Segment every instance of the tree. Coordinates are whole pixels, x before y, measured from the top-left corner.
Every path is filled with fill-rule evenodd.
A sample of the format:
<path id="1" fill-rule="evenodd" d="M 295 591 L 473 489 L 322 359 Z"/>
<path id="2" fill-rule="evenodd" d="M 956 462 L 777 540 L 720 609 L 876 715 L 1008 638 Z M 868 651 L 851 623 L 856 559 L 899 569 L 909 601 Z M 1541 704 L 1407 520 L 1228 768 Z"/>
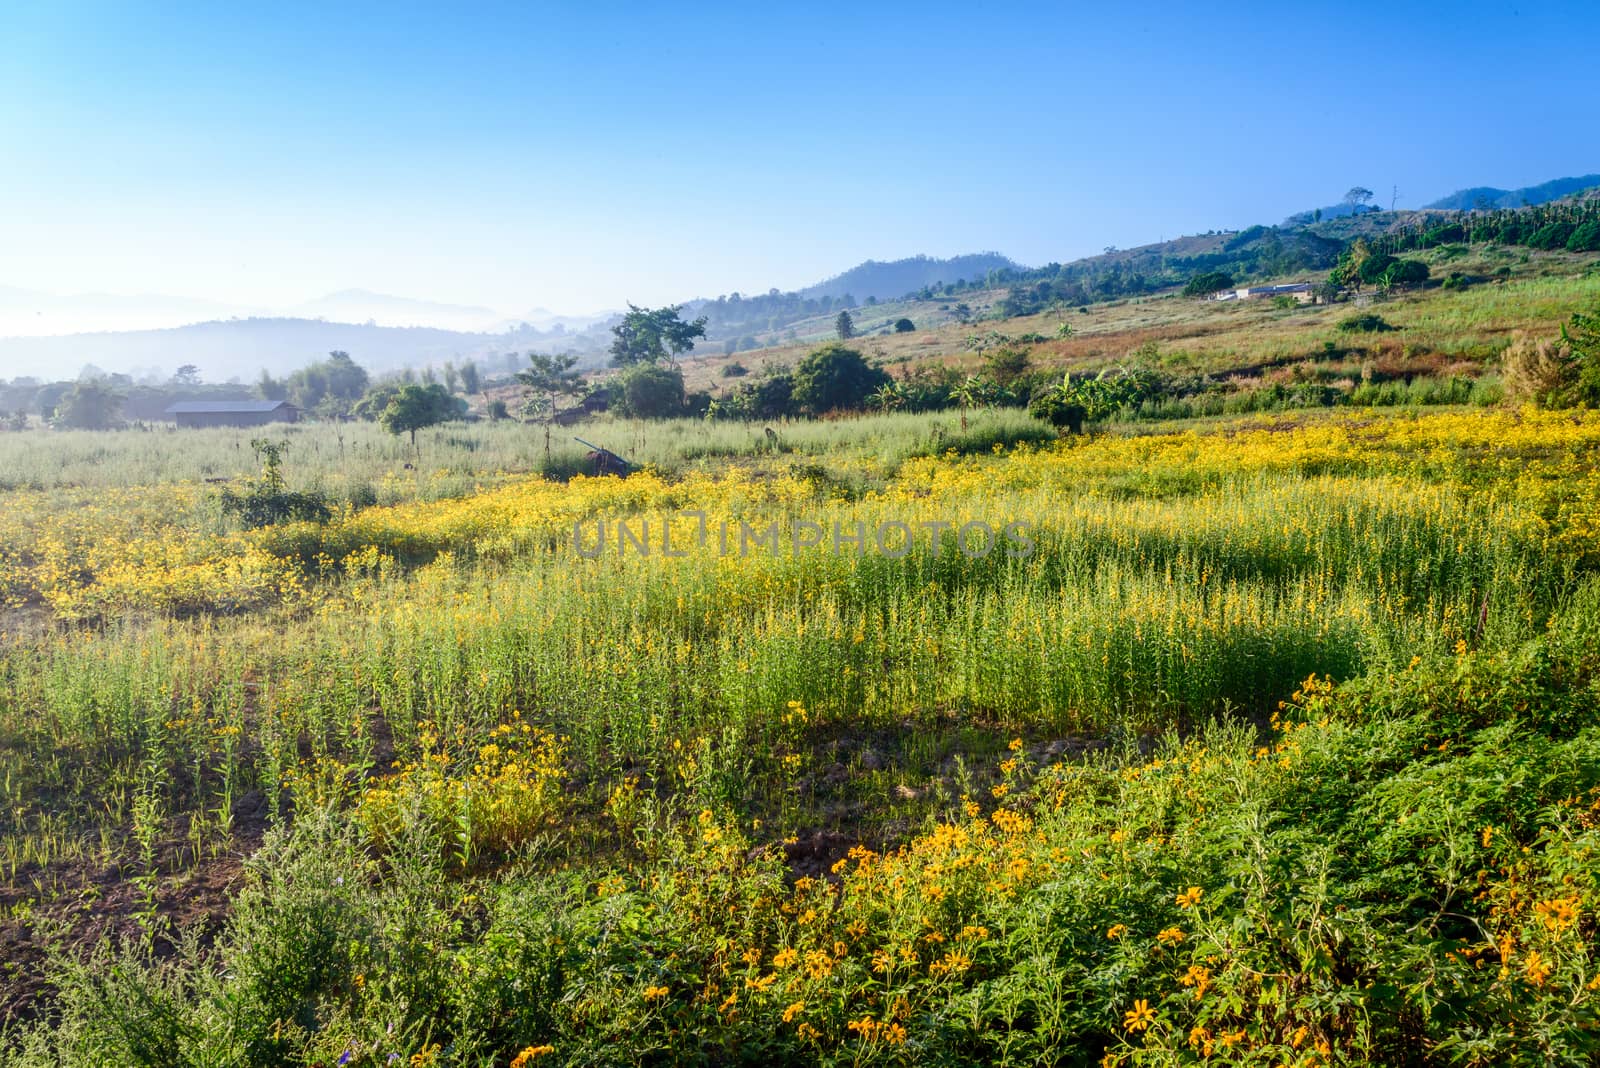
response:
<path id="1" fill-rule="evenodd" d="M 255 388 L 258 395 L 265 400 L 287 400 L 289 395 L 288 384 L 283 380 L 274 378 L 267 370 L 263 368 Z"/>
<path id="2" fill-rule="evenodd" d="M 550 355 L 538 353 L 529 353 L 530 369 L 516 373 L 517 381 L 544 396 L 550 421 L 554 421 L 559 412 L 559 399 L 564 396 L 575 396 L 583 391 L 583 379 L 581 373 L 573 369 L 579 360 L 574 355 Z"/>
<path id="3" fill-rule="evenodd" d="M 464 414 L 465 403 L 452 395 L 440 384 L 435 383 L 426 386 L 406 385 L 399 388 L 379 417 L 380 424 L 392 434 L 409 433 L 411 445 L 415 448 L 415 434 L 417 430 L 444 422 Z"/>
<path id="4" fill-rule="evenodd" d="M 453 394 L 457 392 L 460 384 L 460 373 L 452 361 L 447 361 L 443 368 L 444 382 L 448 392 Z"/>
<path id="5" fill-rule="evenodd" d="M 1578 367 L 1570 347 L 1548 339 L 1533 339 L 1519 332 L 1503 355 L 1503 377 L 1506 394 L 1513 401 L 1530 402 L 1546 408 L 1564 407 L 1578 378 Z"/>
<path id="6" fill-rule="evenodd" d="M 854 322 L 848 310 L 840 312 L 835 321 L 835 330 L 839 341 L 847 341 L 853 338 L 856 332 Z"/>
<path id="7" fill-rule="evenodd" d="M 581 374 L 573 369 L 577 362 L 577 357 L 572 355 L 553 355 L 529 353 L 531 368 L 515 375 L 519 382 L 535 391 L 535 397 L 539 402 L 536 407 L 544 414 L 546 465 L 549 466 L 551 454 L 551 428 L 559 416 L 559 401 L 561 397 L 580 393 L 584 386 Z"/>
<path id="8" fill-rule="evenodd" d="M 461 385 L 464 393 L 470 396 L 479 393 L 481 388 L 480 372 L 476 363 L 469 361 L 462 366 L 460 370 Z"/>
<path id="9" fill-rule="evenodd" d="M 53 415 L 57 425 L 74 429 L 106 429 L 115 425 L 124 397 L 102 382 L 90 379 L 77 382 L 61 399 Z"/>
<path id="10" fill-rule="evenodd" d="M 290 375 L 287 381 L 289 397 L 302 410 L 343 417 L 367 390 L 369 383 L 368 372 L 353 361 L 347 352 L 333 350 L 326 360 L 306 366 Z"/>
<path id="11" fill-rule="evenodd" d="M 961 426 L 963 430 L 967 429 L 969 412 L 981 407 L 991 407 L 1009 394 L 986 377 L 979 375 L 969 375 L 950 388 L 950 398 L 962 409 Z"/>
<path id="12" fill-rule="evenodd" d="M 883 414 L 903 408 L 907 401 L 906 391 L 898 382 L 890 381 L 880 387 L 867 397 L 867 403 L 874 409 Z"/>
<path id="13" fill-rule="evenodd" d="M 617 377 L 616 384 L 618 392 L 617 406 L 622 414 L 643 419 L 668 418 L 684 414 L 685 402 L 684 378 L 680 369 L 650 361 L 634 364 Z"/>
<path id="14" fill-rule="evenodd" d="M 794 372 L 794 399 L 801 408 L 816 415 L 836 410 L 856 410 L 862 408 L 869 396 L 891 379 L 884 371 L 870 365 L 859 351 L 834 343 L 813 351 L 799 363 Z"/>
<path id="15" fill-rule="evenodd" d="M 378 420 L 405 383 L 396 378 L 373 385 L 361 399 L 352 406 L 350 413 L 354 417 L 367 421 Z"/>
<path id="16" fill-rule="evenodd" d="M 972 310 L 966 302 L 960 302 L 953 307 L 952 313 L 959 323 L 965 324 L 971 321 L 973 315 Z"/>
<path id="17" fill-rule="evenodd" d="M 614 340 L 610 348 L 613 365 L 626 368 L 641 363 L 671 360 L 693 348 L 695 339 L 705 337 L 707 318 L 703 316 L 691 322 L 685 322 L 680 318 L 681 306 L 669 306 L 653 310 L 640 308 L 631 304 L 622 321 L 612 328 Z"/>
<path id="18" fill-rule="evenodd" d="M 1031 359 L 1025 350 L 1001 347 L 989 353 L 984 360 L 985 368 L 991 378 L 1002 387 L 1009 387 L 1013 382 L 1031 369 Z"/>
<path id="19" fill-rule="evenodd" d="M 1350 205 L 1352 215 L 1357 214 L 1361 211 L 1364 205 L 1374 197 L 1374 193 L 1369 189 L 1360 186 L 1356 186 L 1348 190 L 1344 197 L 1344 202 Z"/>
<path id="20" fill-rule="evenodd" d="M 1427 265 L 1417 260 L 1397 259 L 1388 264 L 1378 282 L 1381 288 L 1388 289 L 1397 286 L 1405 287 L 1421 285 L 1427 281 L 1430 275 Z"/>
<path id="21" fill-rule="evenodd" d="M 1234 278 L 1226 271 L 1210 271 L 1193 276 L 1184 287 L 1182 294 L 1186 297 L 1198 297 L 1233 288 L 1235 284 Z"/>
<path id="22" fill-rule="evenodd" d="M 915 331 L 915 324 L 911 319 L 902 317 L 895 322 L 893 328 L 895 333 L 908 333 Z"/>
<path id="23" fill-rule="evenodd" d="M 191 364 L 186 364 L 177 368 L 172 379 L 173 385 L 184 388 L 192 388 L 199 385 L 201 381 L 198 366 Z"/>
<path id="24" fill-rule="evenodd" d="M 1561 328 L 1561 337 L 1564 344 L 1571 352 L 1576 368 L 1576 378 L 1571 393 L 1573 401 L 1587 407 L 1600 407 L 1600 312 L 1592 314 L 1575 313 Z"/>

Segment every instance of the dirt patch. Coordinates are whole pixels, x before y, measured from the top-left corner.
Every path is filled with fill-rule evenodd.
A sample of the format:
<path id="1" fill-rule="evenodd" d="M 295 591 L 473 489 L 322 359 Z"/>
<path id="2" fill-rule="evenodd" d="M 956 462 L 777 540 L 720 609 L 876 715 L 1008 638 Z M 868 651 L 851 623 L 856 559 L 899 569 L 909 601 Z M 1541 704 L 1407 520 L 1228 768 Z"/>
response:
<path id="1" fill-rule="evenodd" d="M 109 862 L 86 861 L 21 871 L 12 885 L 0 887 L 0 1023 L 31 1021 L 44 1009 L 54 989 L 46 964 L 53 951 L 80 955 L 103 943 L 153 931 L 152 948 L 158 957 L 171 955 L 183 935 L 198 934 L 202 945 L 210 945 L 227 920 L 233 896 L 242 885 L 245 859 L 261 846 L 268 826 L 266 799 L 258 793 L 244 794 L 234 806 L 235 829 L 227 853 L 182 866 L 178 861 L 188 844 L 175 838 L 160 844 L 153 886 L 129 878 L 135 867 L 128 857 Z M 70 888 L 41 903 L 23 886 L 36 880 Z"/>

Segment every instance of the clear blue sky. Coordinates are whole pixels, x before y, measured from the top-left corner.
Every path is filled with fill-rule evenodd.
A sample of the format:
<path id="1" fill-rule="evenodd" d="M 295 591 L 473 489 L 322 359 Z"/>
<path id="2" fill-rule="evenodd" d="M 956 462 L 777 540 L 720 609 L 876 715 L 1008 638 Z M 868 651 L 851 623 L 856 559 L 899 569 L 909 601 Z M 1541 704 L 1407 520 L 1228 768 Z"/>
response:
<path id="1" fill-rule="evenodd" d="M 1597 14 L 1593 3 L 1143 4 L 686 5 L 51 3 L 9 5 L 0 28 L 0 284 L 58 292 L 170 293 L 240 302 L 289 302 L 350 286 L 517 312 L 538 305 L 566 312 L 806 284 L 865 259 L 997 249 L 1031 265 L 1213 228 L 1239 227 L 1334 201 L 1357 182 L 1413 206 L 1471 184 L 1513 187 L 1600 169 L 1600 66 L 1587 58 Z"/>

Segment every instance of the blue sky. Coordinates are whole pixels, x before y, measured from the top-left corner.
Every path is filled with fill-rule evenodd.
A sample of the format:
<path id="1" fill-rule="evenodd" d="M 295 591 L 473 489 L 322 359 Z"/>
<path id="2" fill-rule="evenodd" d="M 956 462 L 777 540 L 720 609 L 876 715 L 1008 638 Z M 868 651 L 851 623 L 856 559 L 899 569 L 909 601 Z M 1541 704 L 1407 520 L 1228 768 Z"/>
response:
<path id="1" fill-rule="evenodd" d="M 1213 228 L 1242 227 L 1336 200 L 1357 182 L 1411 207 L 1469 184 L 1513 187 L 1600 169 L 1600 66 L 1580 58 L 1594 27 L 1594 4 L 1183 4 L 648 5 L 164 4 L 58 2 L 11 6 L 0 25 L 0 284 L 56 292 L 170 293 L 241 303 L 287 303 L 350 286 L 518 313 L 536 305 L 568 312 L 806 284 L 865 260 L 995 249 L 1031 265 Z"/>

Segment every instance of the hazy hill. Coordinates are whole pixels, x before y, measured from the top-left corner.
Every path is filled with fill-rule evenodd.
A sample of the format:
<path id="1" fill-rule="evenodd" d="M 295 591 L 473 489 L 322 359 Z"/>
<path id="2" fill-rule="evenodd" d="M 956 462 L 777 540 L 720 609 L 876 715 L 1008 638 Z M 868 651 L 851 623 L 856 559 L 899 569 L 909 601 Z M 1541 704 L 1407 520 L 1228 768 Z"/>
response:
<path id="1" fill-rule="evenodd" d="M 1505 190 L 1493 187 L 1475 187 L 1461 190 L 1428 205 L 1427 208 L 1439 210 L 1470 210 L 1480 208 L 1512 208 L 1542 204 L 1596 187 L 1600 187 L 1600 173 L 1585 176 L 1559 178 L 1537 185 L 1514 190 Z"/>
<path id="2" fill-rule="evenodd" d="M 263 367 L 275 374 L 287 373 L 336 350 L 348 351 L 356 361 L 373 372 L 474 358 L 500 367 L 506 353 L 553 349 L 574 350 L 592 347 L 585 336 L 542 332 L 531 328 L 496 334 L 464 332 L 420 327 L 386 327 L 289 318 L 250 318 L 198 323 L 172 329 L 35 337 L 0 338 L 0 365 L 9 375 L 33 375 L 48 379 L 75 376 L 86 363 L 117 372 L 133 368 L 157 368 L 168 372 L 183 364 L 196 364 L 206 381 L 253 380 Z"/>
<path id="3" fill-rule="evenodd" d="M 1017 269 L 1018 265 L 1007 257 L 995 252 L 985 252 L 942 259 L 918 256 L 890 262 L 867 261 L 825 281 L 798 291 L 800 297 L 808 299 L 851 295 L 858 301 L 895 299 L 929 286 L 942 286 L 951 282 L 980 280 L 993 270 Z"/>

